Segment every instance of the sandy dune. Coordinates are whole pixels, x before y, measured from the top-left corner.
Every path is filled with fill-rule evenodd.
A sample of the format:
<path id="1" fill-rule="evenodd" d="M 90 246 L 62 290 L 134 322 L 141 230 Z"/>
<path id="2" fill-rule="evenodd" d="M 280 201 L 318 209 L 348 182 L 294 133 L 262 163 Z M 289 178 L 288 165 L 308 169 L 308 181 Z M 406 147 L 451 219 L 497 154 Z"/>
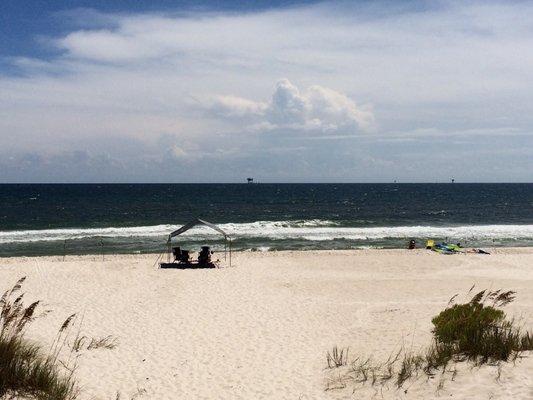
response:
<path id="1" fill-rule="evenodd" d="M 517 299 L 506 311 L 520 318 L 529 329 L 533 329 L 533 248 L 493 250 L 493 255 L 460 255 L 446 256 L 426 251 L 386 250 L 244 253 L 234 254 L 234 267 L 215 270 L 159 270 L 153 267 L 155 255 L 107 256 L 103 262 L 100 256 L 68 257 L 65 261 L 56 257 L 0 259 L 0 289 L 6 289 L 22 276 L 28 276 L 24 288 L 29 299 L 42 299 L 51 313 L 32 324 L 28 336 L 49 345 L 65 317 L 75 312 L 83 316 L 82 333 L 92 337 L 111 335 L 118 337 L 118 348 L 86 351 L 79 357 L 77 375 L 82 388 L 82 399 L 115 399 L 118 391 L 123 399 L 303 399 L 400 398 L 533 399 L 533 354 L 512 366 L 505 366 L 498 382 L 495 367 L 472 368 L 460 365 L 457 377 L 437 392 L 438 382 L 419 379 L 407 385 L 407 393 L 390 388 L 379 392 L 365 387 L 352 394 L 352 387 L 341 390 L 323 391 L 332 371 L 326 371 L 325 353 L 334 345 L 350 347 L 351 356 L 386 357 L 401 345 L 416 348 L 430 343 L 431 317 L 441 310 L 454 293 L 465 294 L 474 283 L 479 288 L 500 288 L 517 290 Z"/>

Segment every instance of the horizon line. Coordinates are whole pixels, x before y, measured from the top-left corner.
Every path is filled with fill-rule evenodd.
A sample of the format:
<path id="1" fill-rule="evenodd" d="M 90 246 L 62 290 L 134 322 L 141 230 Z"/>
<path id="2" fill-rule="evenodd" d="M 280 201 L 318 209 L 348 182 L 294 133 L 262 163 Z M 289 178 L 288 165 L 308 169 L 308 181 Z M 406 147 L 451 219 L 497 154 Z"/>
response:
<path id="1" fill-rule="evenodd" d="M 259 184 L 278 184 L 282 185 L 295 184 L 399 184 L 447 184 L 451 185 L 472 184 L 533 184 L 533 181 L 462 181 L 458 182 L 444 181 L 413 181 L 393 182 L 373 181 L 363 182 L 329 181 L 325 182 L 321 181 L 316 182 L 310 181 L 299 181 L 295 182 L 285 181 L 256 181 L 252 183 L 231 181 L 211 182 L 98 182 L 93 182 L 0 182 L 0 185 L 226 185 L 226 184 L 251 186 Z"/>

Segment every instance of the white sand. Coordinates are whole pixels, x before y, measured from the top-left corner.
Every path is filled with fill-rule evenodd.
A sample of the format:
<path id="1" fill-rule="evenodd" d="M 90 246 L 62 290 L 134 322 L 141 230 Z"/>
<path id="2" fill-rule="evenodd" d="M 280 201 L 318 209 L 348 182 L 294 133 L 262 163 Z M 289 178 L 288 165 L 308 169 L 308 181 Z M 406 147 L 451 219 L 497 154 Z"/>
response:
<path id="1" fill-rule="evenodd" d="M 415 349 L 430 343 L 431 317 L 438 313 L 455 293 L 465 294 L 474 283 L 477 288 L 510 289 L 517 291 L 517 300 L 507 308 L 508 313 L 521 318 L 526 327 L 533 329 L 533 248 L 493 250 L 493 255 L 460 255 L 446 256 L 422 250 L 383 250 L 300 252 L 238 253 L 234 255 L 234 267 L 215 270 L 159 270 L 153 267 L 155 256 L 106 256 L 104 263 L 99 256 L 69 257 L 64 261 L 57 257 L 0 259 L 0 289 L 5 290 L 22 276 L 28 276 L 24 289 L 29 299 L 41 299 L 52 313 L 32 323 L 28 336 L 49 345 L 63 321 L 70 313 L 84 314 L 82 333 L 92 337 L 115 335 L 119 341 L 118 348 L 86 351 L 79 357 L 77 375 L 82 388 L 82 399 L 115 399 L 118 391 L 123 399 L 283 399 L 398 398 L 533 399 L 533 355 L 503 368 L 500 380 L 496 381 L 496 367 L 462 367 L 454 381 L 446 381 L 442 390 L 437 391 L 439 377 L 429 381 L 421 378 L 406 385 L 407 392 L 389 387 L 380 392 L 367 387 L 352 393 L 352 386 L 342 390 L 324 391 L 327 379 L 336 373 L 326 370 L 325 353 L 334 345 L 350 347 L 350 354 L 385 358 L 401 345 Z"/>

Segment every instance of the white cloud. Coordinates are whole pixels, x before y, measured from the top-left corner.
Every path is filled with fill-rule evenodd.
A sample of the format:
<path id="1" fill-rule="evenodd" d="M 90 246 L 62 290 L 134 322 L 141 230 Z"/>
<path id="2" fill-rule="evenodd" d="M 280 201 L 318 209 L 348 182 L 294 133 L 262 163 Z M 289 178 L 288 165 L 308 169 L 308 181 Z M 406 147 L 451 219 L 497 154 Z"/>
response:
<path id="1" fill-rule="evenodd" d="M 288 126 L 292 126 L 296 127 L 300 126 L 304 128 L 310 124 L 313 120 L 312 111 L 312 107 L 307 96 L 300 94 L 300 91 L 287 79 L 281 79 L 277 84 L 272 99 L 270 107 L 269 114 L 271 121 L 281 127 Z"/>
<path id="2" fill-rule="evenodd" d="M 259 102 L 235 96 L 213 96 L 201 105 L 216 117 L 245 119 L 252 122 L 245 129 L 256 131 L 279 129 L 289 129 L 293 131 L 311 131 L 336 132 L 341 129 L 348 132 L 365 131 L 370 129 L 374 121 L 374 116 L 372 112 L 358 107 L 354 101 L 344 94 L 315 84 L 302 92 L 286 78 L 278 81 L 273 94 L 269 102 Z"/>
<path id="3" fill-rule="evenodd" d="M 268 106 L 266 103 L 258 102 L 231 95 L 224 96 L 212 96 L 201 106 L 214 114 L 214 115 L 222 117 L 238 118 L 253 117 L 259 117 L 264 116 Z"/>
<path id="4" fill-rule="evenodd" d="M 144 43 L 133 36 L 107 30 L 101 30 L 97 31 L 84 31 L 71 33 L 56 42 L 59 47 L 68 51 L 69 56 L 75 58 L 87 59 L 100 62 L 117 62 L 136 61 L 157 56 L 161 54 L 158 48 L 149 46 L 149 43 Z"/>

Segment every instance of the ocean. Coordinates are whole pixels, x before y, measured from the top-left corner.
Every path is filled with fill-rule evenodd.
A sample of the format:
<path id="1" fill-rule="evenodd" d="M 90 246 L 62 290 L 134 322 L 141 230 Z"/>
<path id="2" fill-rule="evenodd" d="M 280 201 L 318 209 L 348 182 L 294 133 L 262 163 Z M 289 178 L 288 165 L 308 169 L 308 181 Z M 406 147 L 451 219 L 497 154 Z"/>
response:
<path id="1" fill-rule="evenodd" d="M 234 249 L 255 251 L 284 250 L 380 248 L 404 248 L 410 239 L 415 239 L 421 246 L 428 238 L 476 247 L 515 246 L 533 246 L 533 184 L 451 184 L 56 184 L 0 184 L 0 256 L 17 256 L 114 253 L 156 253 L 164 250 L 168 233 L 191 220 L 198 217 L 217 224 L 232 237 Z M 180 246 L 194 250 L 206 243 L 220 250 L 224 245 L 219 233 L 200 226 L 179 237 Z"/>

